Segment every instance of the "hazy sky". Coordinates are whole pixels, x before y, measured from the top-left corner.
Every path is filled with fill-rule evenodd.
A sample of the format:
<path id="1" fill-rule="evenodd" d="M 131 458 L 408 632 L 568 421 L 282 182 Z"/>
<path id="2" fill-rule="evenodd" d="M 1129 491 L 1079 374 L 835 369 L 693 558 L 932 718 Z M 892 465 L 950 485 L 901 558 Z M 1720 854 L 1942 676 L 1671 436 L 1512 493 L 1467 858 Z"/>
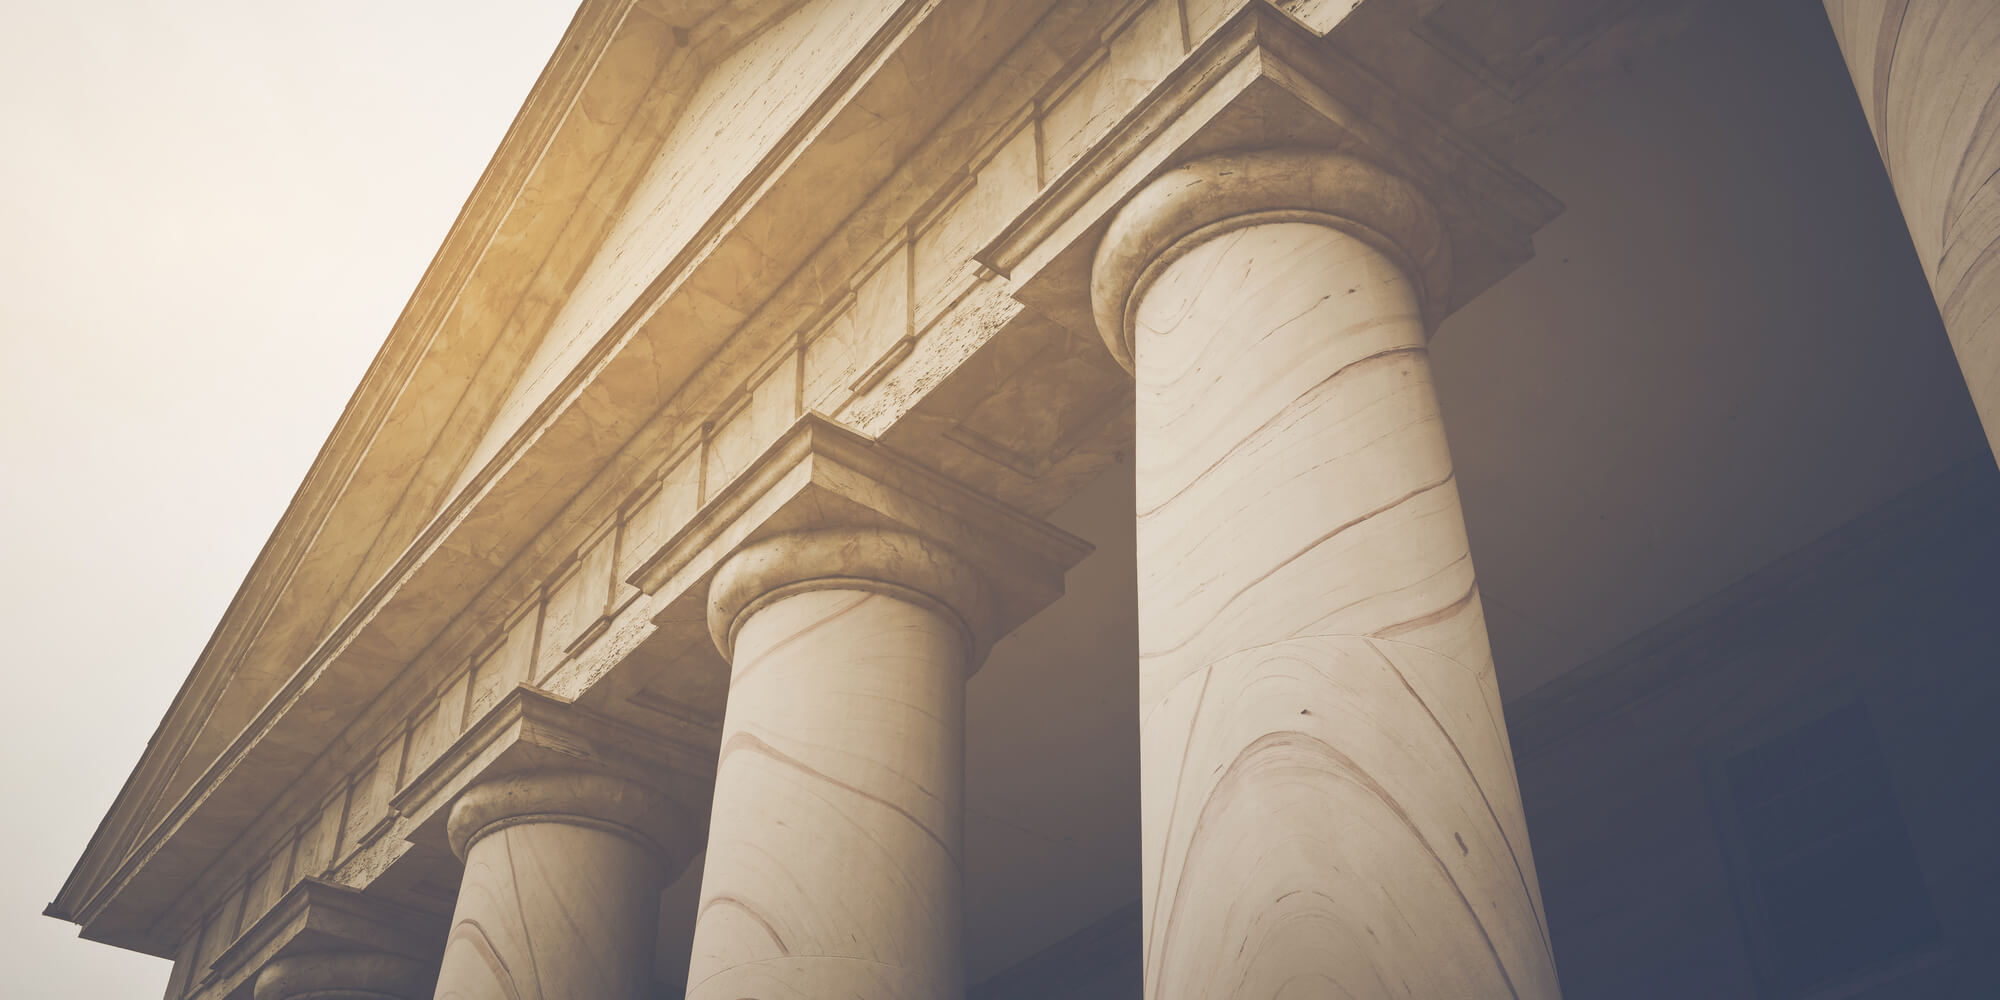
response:
<path id="1" fill-rule="evenodd" d="M 205 0 L 13 3 L 0 36 L 0 567 L 8 718 L 0 727 L 0 976 L 8 998 L 150 998 L 162 994 L 169 964 L 76 939 L 74 926 L 40 916 L 124 780 L 567 24 L 572 0 L 353 0 L 287 3 Z"/>

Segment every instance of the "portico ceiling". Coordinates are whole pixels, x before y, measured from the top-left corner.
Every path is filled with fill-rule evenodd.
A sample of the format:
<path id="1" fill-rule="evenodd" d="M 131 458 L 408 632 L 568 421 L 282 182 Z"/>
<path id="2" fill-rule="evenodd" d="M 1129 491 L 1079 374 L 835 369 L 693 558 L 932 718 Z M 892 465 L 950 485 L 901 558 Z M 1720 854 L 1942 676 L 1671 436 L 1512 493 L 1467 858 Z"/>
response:
<path id="1" fill-rule="evenodd" d="M 1536 258 L 1445 322 L 1431 345 L 1504 694 L 1515 699 L 1858 515 L 1984 451 L 1980 431 L 1832 38 L 1815 4 L 1710 4 L 1682 36 L 1644 52 L 1548 126 L 1521 136 L 1510 163 L 1566 203 L 1567 211 L 1536 237 Z M 1099 547 L 1069 578 L 1069 595 L 1000 645 L 969 689 L 968 980 L 977 982 L 1139 897 L 1135 610 L 1129 462 L 1115 467 L 1051 518 Z"/>

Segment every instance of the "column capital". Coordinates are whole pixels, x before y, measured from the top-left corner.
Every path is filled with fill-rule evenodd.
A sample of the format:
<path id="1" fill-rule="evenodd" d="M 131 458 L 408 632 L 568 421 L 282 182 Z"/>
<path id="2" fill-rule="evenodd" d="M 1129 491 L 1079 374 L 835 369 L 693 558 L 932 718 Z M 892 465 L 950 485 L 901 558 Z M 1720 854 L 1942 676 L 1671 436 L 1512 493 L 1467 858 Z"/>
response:
<path id="1" fill-rule="evenodd" d="M 448 825 L 450 843 L 466 862 L 453 912 L 450 936 L 440 958 L 438 997 L 592 997 L 607 1000 L 640 1000 L 650 994 L 662 891 L 679 875 L 699 839 L 699 821 L 649 786 L 603 772 L 548 769 L 495 777 L 470 786 L 454 803 Z"/>
<path id="2" fill-rule="evenodd" d="M 380 952 L 326 952 L 288 955 L 266 963 L 255 980 L 253 1000 L 419 1000 L 428 994 L 434 978 L 428 968 L 412 959 Z"/>
<path id="3" fill-rule="evenodd" d="M 191 979 L 213 996 L 241 996 L 252 990 L 257 1000 L 314 996 L 304 983 L 332 983 L 350 972 L 361 977 L 348 980 L 357 983 L 389 983 L 393 980 L 360 976 L 356 969 L 413 969 L 421 983 L 409 993 L 380 992 L 381 997 L 426 997 L 437 953 L 443 948 L 448 922 L 442 914 L 415 909 L 379 895 L 313 878 L 301 879 L 221 953 L 207 970 L 194 970 Z M 356 997 L 371 995 L 364 991 L 351 994 Z"/>
<path id="4" fill-rule="evenodd" d="M 1076 332 L 1095 325 L 1130 367 L 1121 347 L 1122 304 L 1148 262 L 1194 228 L 1246 213 L 1300 210 L 1370 233 L 1409 269 L 1430 328 L 1532 256 L 1531 235 L 1561 211 L 1561 203 L 1425 110 L 1421 103 L 1348 55 L 1342 46 L 1366 41 L 1353 35 L 1334 45 L 1268 2 L 1246 3 L 1199 43 L 1143 100 L 1038 194 L 975 258 L 1010 281 L 1014 297 Z M 1293 156 L 1304 176 L 1285 176 L 1271 167 Z M 1121 316 L 1107 326 L 1101 306 L 1106 290 L 1116 290 L 1109 311 Z M 1106 236 L 1121 214 L 1128 232 Z M 1099 255 L 1108 242 L 1115 257 L 1108 262 Z M 1122 263 L 1101 277 L 1098 265 Z M 1232 164 L 1248 173 L 1223 173 Z"/>
<path id="5" fill-rule="evenodd" d="M 627 779 L 609 774 L 566 770 L 549 770 L 503 775 L 476 783 L 461 794 L 451 809 L 446 831 L 453 851 L 462 859 L 478 839 L 506 827 L 530 823 L 551 822 L 601 829 L 632 840 L 656 853 L 665 867 L 675 870 L 690 857 L 690 844 L 698 839 L 696 821 L 664 794 Z"/>
<path id="6" fill-rule="evenodd" d="M 1061 595 L 1063 574 L 1092 550 L 1087 543 L 938 474 L 881 444 L 816 415 L 807 414 L 628 580 L 646 592 L 666 598 L 656 622 L 701 622 L 725 657 L 732 652 L 737 625 L 752 604 L 785 588 L 857 587 L 898 593 L 942 606 L 964 627 L 973 665 L 991 644 Z"/>
<path id="7" fill-rule="evenodd" d="M 1129 370 L 1133 367 L 1131 306 L 1161 269 L 1197 244 L 1242 227 L 1273 222 L 1308 221 L 1340 229 L 1370 244 L 1397 263 L 1414 285 L 1420 302 L 1435 302 L 1451 282 L 1450 240 L 1435 208 L 1411 180 L 1352 155 L 1313 149 L 1283 149 L 1220 154 L 1197 159 L 1159 175 L 1131 196 L 1113 216 L 1094 257 L 1091 270 L 1092 311 L 1100 333 L 1114 357 Z"/>
<path id="8" fill-rule="evenodd" d="M 410 823 L 406 839 L 430 852 L 464 854 L 464 844 L 453 835 L 455 807 L 478 787 L 546 773 L 581 773 L 637 783 L 675 802 L 688 816 L 705 814 L 714 766 L 713 735 L 698 744 L 686 734 L 643 728 L 523 685 L 508 693 L 431 764 L 409 778 L 391 800 L 391 807 Z"/>
<path id="9" fill-rule="evenodd" d="M 871 527 L 848 527 L 782 534 L 742 547 L 721 565 L 710 586 L 708 621 L 713 640 L 726 658 L 733 660 L 736 635 L 744 621 L 760 607 L 783 597 L 812 590 L 841 589 L 872 591 L 935 607 L 960 626 L 971 662 L 994 640 L 992 609 L 980 572 L 946 548 L 908 531 Z"/>

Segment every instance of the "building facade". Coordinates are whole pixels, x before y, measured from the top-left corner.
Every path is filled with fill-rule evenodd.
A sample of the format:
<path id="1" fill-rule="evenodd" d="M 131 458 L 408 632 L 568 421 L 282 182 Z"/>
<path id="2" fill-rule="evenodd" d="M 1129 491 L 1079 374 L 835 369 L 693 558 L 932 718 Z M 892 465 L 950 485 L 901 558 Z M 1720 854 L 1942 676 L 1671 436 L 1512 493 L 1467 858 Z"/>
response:
<path id="1" fill-rule="evenodd" d="M 126 786 L 49 911 L 97 941 L 174 960 L 168 1000 L 385 998 L 1990 996 L 2000 989 L 1998 742 L 1989 737 L 2000 614 L 2000 8 L 1975 0 L 1784 3 L 1414 0 L 587 0 Z M 1619 316 L 1587 340 L 1560 341 L 1569 310 Z"/>

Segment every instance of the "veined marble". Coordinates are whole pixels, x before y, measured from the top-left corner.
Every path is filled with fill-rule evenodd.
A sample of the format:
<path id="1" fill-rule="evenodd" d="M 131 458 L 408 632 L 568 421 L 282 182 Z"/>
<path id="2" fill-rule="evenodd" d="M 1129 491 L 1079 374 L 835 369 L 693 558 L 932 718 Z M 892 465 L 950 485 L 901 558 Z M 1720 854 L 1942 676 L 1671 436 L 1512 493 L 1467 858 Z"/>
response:
<path id="1" fill-rule="evenodd" d="M 742 551 L 717 574 L 712 624 L 733 665 L 687 995 L 697 1000 L 853 996 L 938 1000 L 962 995 L 964 683 L 974 663 L 970 628 L 977 585 L 968 566 L 916 536 L 882 531 L 845 533 L 780 537 Z"/>
<path id="2" fill-rule="evenodd" d="M 1144 924 L 1148 997 L 1555 997 L 1559 994 L 1452 469 L 1430 379 L 1418 293 L 1400 262 L 1435 250 L 1417 195 L 1363 164 L 1321 154 L 1215 158 L 1163 176 L 1111 225 L 1098 270 L 1132 277 L 1097 286 L 1099 317 L 1114 344 L 1129 331 L 1137 385 L 1137 551 L 1140 616 Z M 1386 203 L 1400 206 L 1388 232 L 1352 220 Z"/>
<path id="3" fill-rule="evenodd" d="M 437 1000 L 562 1000 L 587 997 L 605 1000 L 643 1000 L 651 995 L 653 959 L 662 890 L 688 859 L 686 823 L 669 803 L 652 791 L 610 776 L 553 772 L 501 778 L 471 788 L 453 808 L 450 825 L 453 846 L 466 861 L 435 996 Z"/>
<path id="4" fill-rule="evenodd" d="M 1989 0 L 1825 0 L 1825 5 L 1889 175 L 1990 446 L 2000 456 L 2000 7 Z"/>

